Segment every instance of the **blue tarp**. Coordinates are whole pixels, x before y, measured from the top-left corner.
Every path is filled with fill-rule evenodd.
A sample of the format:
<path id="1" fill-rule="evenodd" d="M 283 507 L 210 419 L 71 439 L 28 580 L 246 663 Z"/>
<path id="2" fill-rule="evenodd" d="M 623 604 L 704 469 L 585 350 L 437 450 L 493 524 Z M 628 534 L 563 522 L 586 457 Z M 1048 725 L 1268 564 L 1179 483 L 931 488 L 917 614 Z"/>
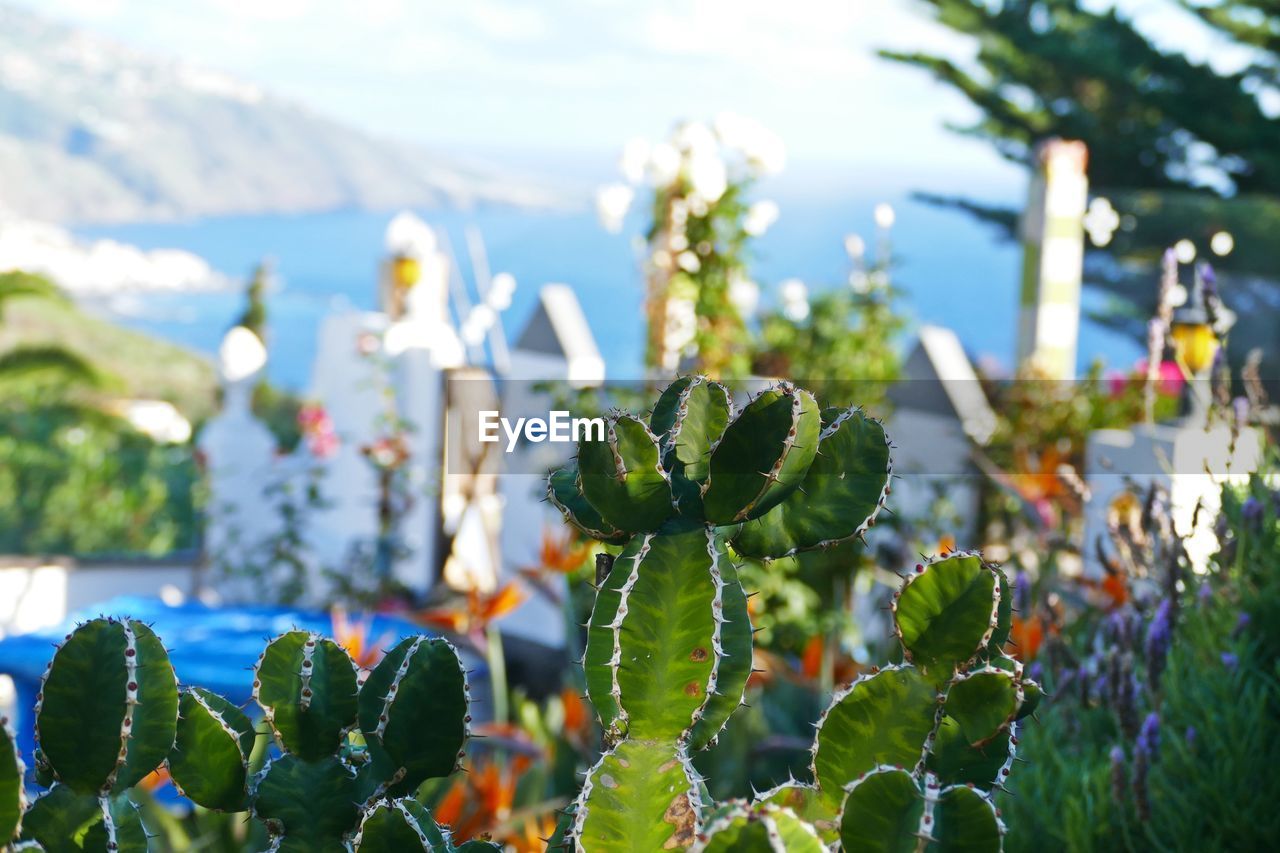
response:
<path id="1" fill-rule="evenodd" d="M 76 614 L 58 627 L 0 639 L 0 672 L 13 677 L 17 690 L 16 726 L 19 746 L 30 769 L 34 745 L 32 710 L 43 674 L 54 652 L 54 642 L 60 642 L 76 624 L 101 615 L 127 617 L 148 623 L 167 646 L 180 683 L 210 689 L 241 705 L 251 700 L 252 670 L 268 639 L 295 628 L 331 635 L 332 621 L 329 612 L 261 606 L 211 607 L 194 602 L 171 607 L 156 598 L 121 596 Z M 431 633 L 405 619 L 374 614 L 366 638 L 370 643 L 389 636 L 388 647 L 406 636 Z M 465 667 L 472 671 L 473 692 L 483 676 L 483 666 L 479 659 L 460 650 Z"/>

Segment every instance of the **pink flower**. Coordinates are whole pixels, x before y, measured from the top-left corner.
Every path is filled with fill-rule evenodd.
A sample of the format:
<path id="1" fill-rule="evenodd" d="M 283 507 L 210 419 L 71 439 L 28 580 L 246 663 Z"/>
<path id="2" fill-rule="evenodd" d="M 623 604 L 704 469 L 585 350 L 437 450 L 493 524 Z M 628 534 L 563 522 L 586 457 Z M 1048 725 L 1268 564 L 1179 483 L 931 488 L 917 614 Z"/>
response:
<path id="1" fill-rule="evenodd" d="M 321 459 L 331 458 L 337 453 L 340 444 L 337 434 L 331 430 L 323 432 L 318 432 L 309 436 L 307 440 L 308 448 L 312 455 Z"/>

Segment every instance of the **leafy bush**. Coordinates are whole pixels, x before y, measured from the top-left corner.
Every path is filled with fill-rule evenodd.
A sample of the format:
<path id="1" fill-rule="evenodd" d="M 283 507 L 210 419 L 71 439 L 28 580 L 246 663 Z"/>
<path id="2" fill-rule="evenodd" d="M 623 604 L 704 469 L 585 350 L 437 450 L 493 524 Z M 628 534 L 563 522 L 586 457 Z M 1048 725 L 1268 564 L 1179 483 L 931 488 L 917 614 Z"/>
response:
<path id="1" fill-rule="evenodd" d="M 68 404 L 0 411 L 0 553 L 59 553 L 81 555 L 130 553 L 160 555 L 196 545 L 195 488 L 199 478 L 189 447 L 160 445 L 134 429 L 127 421 L 92 409 Z"/>

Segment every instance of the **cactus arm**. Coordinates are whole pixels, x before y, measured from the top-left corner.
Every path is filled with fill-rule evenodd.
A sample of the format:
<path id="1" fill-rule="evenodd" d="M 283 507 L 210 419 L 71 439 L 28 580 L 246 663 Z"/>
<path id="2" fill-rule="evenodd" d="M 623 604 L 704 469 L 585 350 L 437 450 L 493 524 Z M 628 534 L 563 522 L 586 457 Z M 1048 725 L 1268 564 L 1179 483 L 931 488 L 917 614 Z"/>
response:
<path id="1" fill-rule="evenodd" d="M 354 724 L 357 713 L 357 680 L 355 667 L 346 651 L 331 640 L 310 632 L 290 631 L 267 644 L 255 667 L 254 695 L 282 748 L 307 759 L 315 759 L 335 752 L 345 731 Z"/>
<path id="2" fill-rule="evenodd" d="M 787 809 L 812 826 L 825 843 L 831 844 L 837 841 L 839 836 L 838 813 L 821 794 L 817 786 L 800 782 L 793 779 L 756 795 L 754 802 L 773 805 Z"/>
<path id="3" fill-rule="evenodd" d="M 36 703 L 36 731 L 41 751 L 55 778 L 83 794 L 99 794 L 130 787 L 157 767 L 170 753 L 176 733 L 178 694 L 176 677 L 162 644 L 145 624 L 131 620 L 95 619 L 77 628 L 58 648 L 46 672 Z"/>
<path id="4" fill-rule="evenodd" d="M 341 851 L 345 849 L 343 838 L 357 827 L 359 817 L 354 774 L 341 760 L 331 755 L 310 762 L 292 754 L 286 754 L 270 761 L 255 780 L 251 803 L 254 816 L 263 821 L 273 837 L 281 840 L 283 849 L 309 849 L 317 851 Z"/>
<path id="5" fill-rule="evenodd" d="M 947 784 L 972 784 L 987 791 L 1003 783 L 1011 770 L 1017 744 L 1016 723 L 980 747 L 973 747 L 966 740 L 955 720 L 945 716 L 940 725 L 926 761 L 926 768 Z"/>
<path id="6" fill-rule="evenodd" d="M 729 425 L 711 455 L 709 474 L 703 490 L 703 506 L 706 519 L 715 524 L 736 524 L 764 514 L 799 486 L 816 454 L 821 418 L 813 395 L 784 382 L 762 392 L 752 399 Z"/>
<path id="7" fill-rule="evenodd" d="M 67 785 L 57 784 L 35 800 L 27 814 L 22 837 L 24 841 L 37 843 L 47 853 L 109 853 L 145 853 L 148 849 L 148 836 L 135 805 L 126 796 L 106 797 L 77 793 Z M 21 843 L 13 849 L 23 849 Z"/>
<path id="8" fill-rule="evenodd" d="M 176 742 L 168 761 L 171 776 L 182 794 L 204 808 L 221 811 L 238 812 L 247 807 L 248 760 L 254 746 L 255 734 L 252 723 L 240 709 L 219 695 L 200 688 L 189 688 L 182 692 Z"/>
<path id="9" fill-rule="evenodd" d="M 633 538 L 614 562 L 608 576 L 599 588 L 588 625 L 588 638 L 583 658 L 587 691 L 608 739 L 615 740 L 626 734 L 626 722 L 620 702 L 620 690 L 617 680 L 618 665 L 621 660 L 620 638 L 623 619 L 627 610 L 626 601 L 639 578 L 639 565 L 648 552 L 654 536 L 647 534 Z"/>
<path id="10" fill-rule="evenodd" d="M 111 798 L 103 797 L 99 800 L 101 820 L 93 824 L 85 834 L 81 849 L 97 853 L 146 853 L 149 849 L 149 834 L 141 819 L 140 810 L 127 796 L 122 795 Z"/>
<path id="11" fill-rule="evenodd" d="M 450 853 L 453 849 L 448 831 L 437 825 L 427 809 L 415 800 L 407 797 L 394 800 L 382 799 L 367 808 L 362 817 L 359 829 L 351 841 L 354 853 L 409 853 L 416 850 L 425 853 Z"/>
<path id="12" fill-rule="evenodd" d="M 995 853 L 1001 849 L 1004 828 L 991 801 L 981 793 L 967 786 L 943 787 L 934 775 L 926 773 L 921 779 L 901 768 L 881 766 L 860 777 L 849 786 L 841 814 L 841 846 L 844 851 L 917 851 L 964 851 L 968 853 Z"/>
<path id="13" fill-rule="evenodd" d="M 998 623 L 1000 597 L 997 570 L 987 564 L 975 553 L 963 551 L 918 565 L 892 603 L 895 630 L 903 647 L 905 657 L 917 666 L 939 685 L 950 679 L 958 669 L 973 660 L 989 641 Z"/>
<path id="14" fill-rule="evenodd" d="M 849 786 L 840 815 L 840 837 L 842 849 L 851 853 L 862 851 L 925 851 L 932 836 L 933 812 L 925 800 L 913 775 L 900 767 L 881 765 L 856 778 Z"/>
<path id="15" fill-rule="evenodd" d="M 791 556 L 801 551 L 830 547 L 860 536 L 872 525 L 889 494 L 892 471 L 889 442 L 882 425 L 855 408 L 841 411 L 821 432 L 817 454 L 798 489 L 762 516 L 746 522 L 732 541 L 734 548 L 743 555 L 763 559 Z"/>
<path id="16" fill-rule="evenodd" d="M 721 653 L 717 648 L 721 609 L 716 606 L 724 583 L 716 577 L 706 531 L 698 530 L 690 533 L 652 537 L 648 551 L 634 567 L 636 578 L 618 612 L 615 652 L 618 660 L 615 677 L 630 736 L 674 741 L 696 723 L 708 694 L 714 690 L 715 667 Z"/>
<path id="17" fill-rule="evenodd" d="M 716 619 L 715 666 L 706 696 L 688 736 L 688 744 L 691 750 L 700 750 L 712 744 L 723 729 L 732 713 L 743 704 L 745 692 L 752 668 L 753 634 L 747 599 L 734 566 L 720 537 L 708 536 L 707 547 L 712 559 L 710 570 L 717 584 L 718 609 L 713 601 L 713 615 Z"/>
<path id="18" fill-rule="evenodd" d="M 560 511 L 567 522 L 589 537 L 611 544 L 623 544 L 630 535 L 608 524 L 583 496 L 578 484 L 578 468 L 576 462 L 553 472 L 549 477 L 547 495 L 550 502 Z"/>
<path id="19" fill-rule="evenodd" d="M 604 754 L 588 774 L 575 805 L 575 817 L 572 835 L 577 850 L 593 853 L 629 853 L 641 851 L 685 850 L 694 842 L 701 807 L 696 774 L 683 748 L 669 743 L 629 739 L 623 741 Z"/>
<path id="20" fill-rule="evenodd" d="M 917 669 L 906 665 L 885 668 L 874 674 L 861 676 L 847 688 L 837 694 L 818 722 L 813 755 L 813 772 L 823 796 L 831 807 L 837 808 L 843 796 L 843 785 L 880 765 L 899 765 L 914 768 L 922 762 L 925 746 L 935 727 L 939 708 L 938 693 Z"/>
<path id="21" fill-rule="evenodd" d="M 401 783 L 413 789 L 429 778 L 448 776 L 458 767 L 469 732 L 469 686 L 457 652 L 446 639 L 419 636 L 404 639 L 382 659 L 361 687 L 359 701 L 359 723 L 366 740 L 380 746 L 390 760 L 393 775 L 387 780 L 388 786 Z"/>
<path id="22" fill-rule="evenodd" d="M 669 475 L 661 465 L 661 453 L 657 439 L 643 421 L 623 412 L 607 420 L 605 441 L 583 440 L 578 444 L 579 489 L 604 521 L 617 529 L 633 533 L 657 529 L 674 511 Z"/>
<path id="23" fill-rule="evenodd" d="M 661 444 L 664 465 L 672 474 L 672 489 L 681 515 L 700 518 L 702 501 L 701 486 L 708 478 L 710 456 L 723 435 L 733 414 L 730 393 L 725 387 L 702 376 L 680 379 L 667 388 L 655 407 L 650 423 Z"/>
<path id="24" fill-rule="evenodd" d="M 94 822 L 101 820 L 102 812 L 96 796 L 79 794 L 65 784 L 56 784 L 34 800 L 24 818 L 22 839 L 39 843 L 47 853 L 61 853 L 82 850 L 74 839 L 81 837 Z"/>
<path id="25" fill-rule="evenodd" d="M 0 848 L 18 836 L 21 828 L 22 814 L 26 807 L 24 779 L 25 766 L 17 749 L 14 734 L 6 717 L 0 717 Z"/>
<path id="26" fill-rule="evenodd" d="M 992 666 L 963 672 L 949 684 L 943 708 L 945 714 L 957 723 L 966 743 L 978 749 L 1007 729 L 1014 721 L 1023 700 L 1023 688 L 1018 676 Z"/>
<path id="27" fill-rule="evenodd" d="M 677 421 L 682 400 L 686 399 L 688 390 L 694 382 L 704 380 L 703 376 L 683 376 L 676 379 L 666 386 L 655 403 L 650 413 L 649 424 L 651 432 L 665 444 L 670 437 L 671 432 Z"/>
<path id="28" fill-rule="evenodd" d="M 825 853 L 826 849 L 814 827 L 788 809 L 765 803 L 736 803 L 729 808 L 721 810 L 714 819 L 707 821 L 690 853 L 792 853 Z"/>

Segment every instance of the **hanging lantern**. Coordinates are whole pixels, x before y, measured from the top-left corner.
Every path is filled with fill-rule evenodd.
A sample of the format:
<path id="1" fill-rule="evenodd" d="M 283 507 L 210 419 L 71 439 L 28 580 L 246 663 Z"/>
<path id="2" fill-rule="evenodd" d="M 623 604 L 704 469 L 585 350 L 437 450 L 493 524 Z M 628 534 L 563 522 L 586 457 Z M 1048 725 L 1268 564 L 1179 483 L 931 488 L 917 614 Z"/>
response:
<path id="1" fill-rule="evenodd" d="M 1193 376 L 1199 376 L 1211 367 L 1220 344 L 1212 325 L 1205 301 L 1203 282 L 1198 275 L 1191 293 L 1185 303 L 1173 312 L 1170 331 L 1177 361 Z"/>

